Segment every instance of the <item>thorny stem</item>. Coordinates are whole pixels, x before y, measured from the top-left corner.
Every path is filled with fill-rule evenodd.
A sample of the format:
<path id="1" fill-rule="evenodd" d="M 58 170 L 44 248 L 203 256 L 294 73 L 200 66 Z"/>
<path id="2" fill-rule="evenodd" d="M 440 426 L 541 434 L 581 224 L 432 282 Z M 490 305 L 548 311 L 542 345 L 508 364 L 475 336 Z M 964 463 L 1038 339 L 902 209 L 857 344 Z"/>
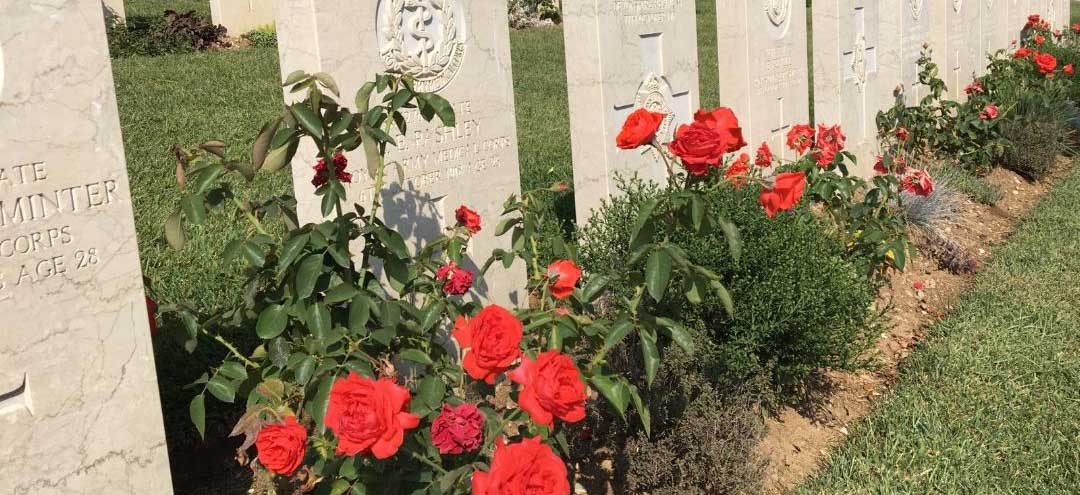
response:
<path id="1" fill-rule="evenodd" d="M 251 212 L 248 209 L 239 199 L 234 196 L 233 195 L 232 200 L 239 210 L 243 212 L 246 217 L 255 229 L 261 234 L 269 236 L 270 235 L 256 216 Z"/>
<path id="2" fill-rule="evenodd" d="M 257 369 L 258 365 L 246 357 L 232 344 L 219 334 L 213 334 L 202 328 L 202 332 L 206 335 L 212 338 L 230 351 L 230 353 L 236 357 L 248 368 Z"/>

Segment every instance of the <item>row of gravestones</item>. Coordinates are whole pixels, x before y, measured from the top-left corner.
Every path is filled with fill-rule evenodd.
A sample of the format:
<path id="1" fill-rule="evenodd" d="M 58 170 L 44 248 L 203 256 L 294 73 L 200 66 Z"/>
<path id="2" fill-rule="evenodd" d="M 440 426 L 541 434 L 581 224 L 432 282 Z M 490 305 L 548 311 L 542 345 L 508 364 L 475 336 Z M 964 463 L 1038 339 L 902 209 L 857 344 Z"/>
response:
<path id="1" fill-rule="evenodd" d="M 274 0 L 208 0 L 211 14 L 211 19 L 214 24 L 225 26 L 230 34 L 235 35 L 243 34 L 261 26 L 274 24 Z M 124 0 L 101 0 L 106 19 L 114 20 L 123 20 L 126 16 Z"/>
<path id="2" fill-rule="evenodd" d="M 0 339 L 0 494 L 171 493 L 171 486 L 121 136 L 99 0 L 0 0 Z M 505 0 L 276 0 L 282 70 L 328 71 L 348 95 L 378 71 L 405 70 L 416 76 L 420 90 L 440 92 L 455 104 L 459 125 L 452 130 L 429 126 L 415 115 L 392 158 L 401 164 L 405 177 L 384 191 L 387 220 L 416 242 L 440 230 L 457 204 L 469 204 L 493 225 L 503 200 L 520 188 Z M 564 3 L 568 78 L 578 206 L 584 213 L 612 191 L 612 175 L 620 170 L 659 178 L 654 157 L 613 151 L 612 140 L 624 116 L 638 106 L 668 112 L 667 131 L 689 119 L 698 102 L 695 14 L 693 0 L 583 0 Z M 1020 0 L 948 0 L 943 3 L 917 0 L 818 0 L 814 13 L 814 103 L 821 121 L 842 123 L 854 142 L 873 142 L 873 113 L 888 102 L 886 85 L 913 81 L 913 58 L 924 41 L 934 45 L 949 69 L 953 89 L 981 67 L 975 55 L 1008 44 L 1029 12 L 1039 12 L 1060 26 L 1068 17 L 1052 0 L 1036 5 Z M 752 143 L 768 139 L 776 151 L 787 128 L 808 118 L 806 10 L 794 0 L 718 0 L 718 37 L 722 100 L 736 108 Z M 513 301 L 525 274 L 519 269 L 490 278 L 477 296 L 503 302 Z M 293 166 L 301 216 L 315 220 L 309 156 Z M 499 244 L 486 227 L 470 248 L 479 257 Z M 363 201 L 375 192 L 362 180 L 349 188 L 350 199 Z"/>

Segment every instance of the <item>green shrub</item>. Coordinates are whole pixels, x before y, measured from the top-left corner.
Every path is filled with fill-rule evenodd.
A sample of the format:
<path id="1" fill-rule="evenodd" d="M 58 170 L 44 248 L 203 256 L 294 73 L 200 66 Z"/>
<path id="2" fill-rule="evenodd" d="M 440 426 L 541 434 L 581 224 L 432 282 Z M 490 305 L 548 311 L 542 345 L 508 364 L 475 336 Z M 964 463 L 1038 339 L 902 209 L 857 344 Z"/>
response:
<path id="1" fill-rule="evenodd" d="M 1013 147 L 1006 152 L 1004 159 L 1005 166 L 1021 175 L 1030 179 L 1037 180 L 1046 176 L 1052 168 L 1058 155 L 1064 150 L 1064 143 L 1068 130 L 1063 123 L 1055 121 L 1031 121 L 1018 120 L 1007 123 L 1003 126 L 1004 136 L 1013 143 Z"/>
<path id="2" fill-rule="evenodd" d="M 756 204 L 757 190 L 751 186 L 736 190 L 717 190 L 711 200 L 716 207 L 707 214 L 730 219 L 738 225 L 743 242 L 741 258 L 736 262 L 722 233 L 673 240 L 686 248 L 691 260 L 720 274 L 734 301 L 735 318 L 726 315 L 721 299 L 715 296 L 696 306 L 665 300 L 654 312 L 670 314 L 704 336 L 696 357 L 700 370 L 717 383 L 732 382 L 763 373 L 769 376 L 774 386 L 796 386 L 818 368 L 848 368 L 856 364 L 857 355 L 867 346 L 868 311 L 875 295 L 872 285 L 853 264 L 843 259 L 843 247 L 826 231 L 825 223 L 803 208 L 769 220 Z M 624 186 L 626 194 L 607 202 L 582 231 L 582 257 L 586 270 L 601 270 L 612 267 L 628 248 L 629 231 L 641 203 L 658 192 L 656 187 L 632 180 Z M 620 269 L 642 271 L 643 266 L 626 266 Z"/>
<path id="3" fill-rule="evenodd" d="M 994 205 L 1003 198 L 1003 193 L 1000 188 L 988 182 L 983 178 L 965 169 L 938 161 L 927 168 L 936 182 L 946 181 L 949 185 L 967 196 L 973 201 L 987 205 Z"/>
<path id="4" fill-rule="evenodd" d="M 113 58 L 132 56 L 153 56 L 176 53 L 183 53 L 220 47 L 226 44 L 226 28 L 214 25 L 207 19 L 193 11 L 183 13 L 167 10 L 161 17 L 151 16 L 134 16 L 127 18 L 126 23 L 112 22 L 108 28 L 108 37 L 110 53 Z"/>
<path id="5" fill-rule="evenodd" d="M 243 38 L 248 40 L 252 47 L 263 48 L 276 48 L 277 44 L 276 29 L 274 25 L 270 24 L 259 27 L 243 35 Z"/>

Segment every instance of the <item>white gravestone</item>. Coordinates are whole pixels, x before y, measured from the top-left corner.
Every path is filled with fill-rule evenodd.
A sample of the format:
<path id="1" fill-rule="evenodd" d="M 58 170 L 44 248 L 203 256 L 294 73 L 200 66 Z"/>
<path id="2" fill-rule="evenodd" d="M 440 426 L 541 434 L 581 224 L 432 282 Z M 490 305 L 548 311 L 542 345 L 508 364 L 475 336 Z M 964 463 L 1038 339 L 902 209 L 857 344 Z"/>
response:
<path id="1" fill-rule="evenodd" d="M 325 71 L 334 77 L 342 92 L 341 102 L 351 107 L 356 91 L 378 73 L 396 71 L 414 76 L 420 91 L 437 92 L 449 100 L 457 114 L 457 127 L 444 129 L 438 121 L 424 122 L 416 110 L 406 110 L 407 136 L 395 136 L 398 147 L 389 147 L 388 163 L 398 164 L 405 175 L 400 177 L 394 165 L 387 165 L 388 186 L 381 190 L 384 221 L 398 229 L 415 248 L 419 241 L 430 240 L 455 222 L 454 211 L 464 204 L 481 214 L 484 228 L 470 242 L 469 253 L 475 264 L 465 267 L 475 272 L 495 248 L 509 249 L 509 236 L 496 238 L 494 234 L 505 199 L 520 192 L 518 151 L 506 0 L 280 0 L 275 4 L 282 73 Z M 503 304 L 525 304 L 523 290 L 525 283 L 524 267 L 519 263 L 506 271 L 496 264 L 474 289 L 481 298 Z M 316 153 L 312 146 L 303 146 L 291 165 L 301 221 L 320 221 L 320 204 L 311 182 Z M 358 203 L 366 207 L 371 204 L 374 183 L 367 175 L 363 154 L 359 151 L 349 154 L 353 184 L 345 184 L 348 204 Z"/>
<path id="2" fill-rule="evenodd" d="M 980 28 L 981 32 L 980 43 L 980 56 L 979 67 L 981 75 L 986 72 L 989 61 L 988 56 L 992 55 L 999 50 L 1004 49 L 1008 46 L 1007 33 L 1007 8 L 1005 4 L 1010 0 L 977 0 L 980 10 Z"/>
<path id="3" fill-rule="evenodd" d="M 879 74 L 880 85 L 879 92 L 882 97 L 882 109 L 887 110 L 897 102 L 894 92 L 897 86 L 902 86 L 901 96 L 906 106 L 917 105 L 926 94 L 926 87 L 918 82 L 920 69 L 918 63 L 925 45 L 931 42 L 933 9 L 923 0 L 884 0 L 881 4 L 881 30 L 880 36 L 881 44 Z"/>
<path id="4" fill-rule="evenodd" d="M 739 118 L 748 147 L 747 153 L 753 155 L 762 142 L 767 142 L 775 156 L 789 160 L 794 158 L 793 152 L 786 147 L 786 135 L 793 125 L 809 123 L 809 87 L 807 45 L 806 10 L 801 2 L 790 0 L 717 0 L 716 8 L 718 59 L 721 104 L 732 108 Z"/>
<path id="5" fill-rule="evenodd" d="M 1014 46 L 1013 42 L 1018 42 L 1021 37 L 1021 33 L 1027 20 L 1028 15 L 1033 13 L 1030 0 L 996 0 L 1003 1 L 1006 6 L 1008 11 L 1007 15 L 1006 36 L 1009 43 L 1008 47 L 1011 51 L 1018 47 L 1018 44 Z"/>
<path id="6" fill-rule="evenodd" d="M 858 165 L 853 172 L 866 176 L 870 175 L 877 148 L 876 116 L 881 106 L 878 78 L 879 19 L 877 2 L 872 0 L 842 0 L 837 2 L 814 4 L 813 14 L 814 46 L 814 88 L 815 122 L 829 126 L 840 124 L 846 136 L 846 149 L 856 155 Z"/>
<path id="7" fill-rule="evenodd" d="M 946 84 L 948 91 L 948 98 L 958 101 L 966 100 L 964 89 L 972 80 L 978 66 L 984 57 L 979 51 L 979 12 L 977 2 L 983 0 L 944 0 L 939 4 L 935 4 L 933 44 L 936 53 L 935 60 L 939 66 L 939 76 Z"/>
<path id="8" fill-rule="evenodd" d="M 666 181 L 667 171 L 663 161 L 654 151 L 620 150 L 615 147 L 615 140 L 627 116 L 640 107 L 667 115 L 657 136 L 661 143 L 669 142 L 677 127 L 692 120 L 693 111 L 699 106 L 699 88 L 695 5 L 693 0 L 582 0 L 564 3 L 563 15 L 576 208 L 578 223 L 583 225 L 603 199 L 617 193 L 617 175 L 628 177 L 635 174 L 645 180 Z"/>
<path id="9" fill-rule="evenodd" d="M 0 0 L 0 333 L 0 493 L 24 495 L 79 494 L 170 494 L 172 489 L 126 169 L 100 0 Z"/>
<path id="10" fill-rule="evenodd" d="M 108 22 L 123 22 L 126 16 L 125 9 L 124 0 L 102 0 L 102 8 L 104 11 L 105 17 Z"/>
<path id="11" fill-rule="evenodd" d="M 237 37 L 261 26 L 272 25 L 275 21 L 273 8 L 274 0 L 209 0 L 212 23 L 226 27 L 230 36 Z"/>

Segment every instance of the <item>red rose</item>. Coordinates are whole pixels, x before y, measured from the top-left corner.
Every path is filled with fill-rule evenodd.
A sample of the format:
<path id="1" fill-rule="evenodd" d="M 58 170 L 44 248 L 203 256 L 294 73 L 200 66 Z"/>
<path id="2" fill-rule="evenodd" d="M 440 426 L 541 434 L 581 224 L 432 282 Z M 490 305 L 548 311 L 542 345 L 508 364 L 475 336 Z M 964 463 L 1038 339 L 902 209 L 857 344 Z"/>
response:
<path id="1" fill-rule="evenodd" d="M 465 227 L 470 233 L 475 234 L 481 231 L 481 219 L 478 213 L 462 204 L 455 212 L 455 217 L 458 225 Z"/>
<path id="2" fill-rule="evenodd" d="M 558 260 L 549 265 L 547 271 L 548 277 L 554 279 L 550 288 L 552 296 L 561 300 L 570 297 L 573 293 L 574 289 L 582 274 L 581 269 L 571 260 Z"/>
<path id="3" fill-rule="evenodd" d="M 680 126 L 676 131 L 675 138 L 669 145 L 669 151 L 681 159 L 684 166 L 690 174 L 700 176 L 707 175 L 709 166 L 718 167 L 724 154 L 736 151 L 746 145 L 737 119 L 732 111 L 727 108 L 721 107 L 708 112 L 699 110 L 695 115 L 693 124 Z"/>
<path id="4" fill-rule="evenodd" d="M 737 160 L 730 165 L 724 174 L 725 179 L 730 180 L 733 185 L 737 188 L 747 184 L 747 176 L 749 172 L 749 155 L 742 153 Z"/>
<path id="5" fill-rule="evenodd" d="M 770 148 L 766 142 L 763 142 L 757 150 L 755 158 L 755 165 L 762 168 L 771 166 L 773 159 L 773 155 Z"/>
<path id="6" fill-rule="evenodd" d="M 1043 45 L 1045 42 L 1045 38 L 1041 35 L 1037 35 L 1034 37 L 1034 41 L 1036 45 Z"/>
<path id="7" fill-rule="evenodd" d="M 1037 53 L 1034 58 L 1034 61 L 1041 73 L 1046 74 L 1051 74 L 1057 65 L 1057 61 L 1055 57 L 1048 53 Z"/>
<path id="8" fill-rule="evenodd" d="M 929 174 L 923 170 L 913 170 L 901 180 L 901 185 L 904 190 L 910 193 L 920 196 L 928 196 L 933 192 L 934 184 Z"/>
<path id="9" fill-rule="evenodd" d="M 968 95 L 979 93 L 984 93 L 984 88 L 981 81 L 975 80 L 965 88 L 965 93 L 970 94 Z"/>
<path id="10" fill-rule="evenodd" d="M 474 277 L 473 273 L 458 266 L 452 260 L 438 270 L 436 276 L 437 280 L 444 282 L 443 289 L 444 293 L 451 295 L 462 295 L 468 292 L 473 283 Z"/>
<path id="11" fill-rule="evenodd" d="M 906 173 L 907 168 L 906 159 L 902 156 L 896 156 L 893 160 L 892 169 L 898 174 L 902 174 Z"/>
<path id="12" fill-rule="evenodd" d="M 341 182 L 349 183 L 353 180 L 351 173 L 345 172 L 348 162 L 346 157 L 342 153 L 338 153 L 333 156 L 332 162 L 334 166 L 334 176 Z M 321 186 L 329 181 L 329 171 L 325 159 L 319 159 L 316 165 L 314 166 L 315 174 L 312 180 L 312 184 L 317 187 Z"/>
<path id="13" fill-rule="evenodd" d="M 152 337 L 156 337 L 158 333 L 157 314 L 158 307 L 157 303 L 148 296 L 145 296 L 145 300 L 147 308 L 150 332 Z"/>
<path id="14" fill-rule="evenodd" d="M 461 348 L 469 350 L 465 354 L 462 365 L 465 370 L 473 379 L 485 381 L 489 384 L 493 384 L 496 377 L 509 368 L 521 355 L 520 345 L 523 334 L 523 325 L 512 313 L 497 305 L 489 305 L 481 310 L 476 316 L 470 319 L 458 317 L 452 335 Z"/>
<path id="15" fill-rule="evenodd" d="M 991 104 L 986 106 L 979 116 L 983 120 L 992 120 L 998 117 L 999 113 L 999 108 L 995 105 Z"/>
<path id="16" fill-rule="evenodd" d="M 443 403 L 442 411 L 432 424 L 431 429 L 432 442 L 441 454 L 460 454 L 466 452 L 474 452 L 480 449 L 483 443 L 484 417 L 475 405 L 467 403 L 454 407 Z"/>
<path id="17" fill-rule="evenodd" d="M 1028 57 L 1033 52 L 1027 47 L 1022 47 L 1017 49 L 1013 56 L 1013 57 L 1017 59 L 1024 58 Z"/>
<path id="18" fill-rule="evenodd" d="M 769 218 L 774 218 L 778 212 L 785 211 L 792 208 L 799 203 L 805 190 L 806 182 L 805 176 L 801 171 L 791 173 L 781 173 L 776 176 L 773 188 L 769 189 L 763 189 L 759 197 L 759 205 L 763 207 Z"/>
<path id="19" fill-rule="evenodd" d="M 538 355 L 536 361 L 523 356 L 521 365 L 508 375 L 511 380 L 524 386 L 518 397 L 519 407 L 529 413 L 530 417 L 535 423 L 552 428 L 554 417 L 571 423 L 583 420 L 585 416 L 584 404 L 587 397 L 586 386 L 580 377 L 580 373 L 570 357 L 556 350 L 549 350 Z"/>
<path id="20" fill-rule="evenodd" d="M 885 175 L 889 173 L 888 169 L 884 163 L 884 158 L 881 154 L 876 157 L 875 163 L 873 167 L 873 170 L 880 175 Z"/>
<path id="21" fill-rule="evenodd" d="M 667 115 L 662 113 L 651 112 L 644 108 L 640 108 L 628 116 L 621 131 L 616 138 L 617 147 L 623 149 L 634 149 L 651 143 L 655 139 L 656 134 Z"/>
<path id="22" fill-rule="evenodd" d="M 325 417 L 325 424 L 338 438 L 336 454 L 352 456 L 359 454 L 371 454 L 377 459 L 386 459 L 396 454 L 402 444 L 405 431 L 419 426 L 420 417 L 406 411 L 411 398 L 408 390 L 388 378 L 374 380 L 360 376 L 352 371 L 347 378 L 337 380 L 331 388 L 329 402 Z"/>
<path id="23" fill-rule="evenodd" d="M 846 137 L 843 133 L 839 125 L 835 125 L 830 128 L 819 124 L 816 145 L 817 147 L 814 153 L 815 160 L 820 167 L 824 168 L 829 166 L 834 161 L 836 154 L 844 149 L 845 141 Z"/>
<path id="24" fill-rule="evenodd" d="M 1074 68 L 1073 64 L 1066 64 L 1063 68 L 1062 70 L 1065 74 L 1072 75 L 1074 72 Z"/>
<path id="25" fill-rule="evenodd" d="M 1053 34 L 1054 35 L 1056 39 L 1060 40 L 1063 34 L 1061 30 L 1060 29 L 1054 31 Z"/>
<path id="26" fill-rule="evenodd" d="M 1080 33 L 1080 23 L 1076 23 L 1072 24 L 1072 30 L 1077 33 Z"/>
<path id="27" fill-rule="evenodd" d="M 793 127 L 787 135 L 787 144 L 789 148 L 795 151 L 799 154 L 803 153 L 813 145 L 814 133 L 814 128 L 808 125 L 801 124 Z"/>
<path id="28" fill-rule="evenodd" d="M 305 455 L 305 448 L 308 438 L 308 434 L 305 428 L 298 424 L 294 416 L 287 416 L 283 424 L 272 424 L 264 426 L 259 432 L 255 441 L 259 462 L 270 471 L 279 474 L 291 476 L 301 464 Z"/>
<path id="29" fill-rule="evenodd" d="M 700 122 L 720 133 L 724 143 L 725 152 L 728 153 L 734 152 L 746 146 L 738 120 L 731 108 L 719 107 L 710 111 L 698 110 L 694 115 L 695 122 Z"/>
<path id="30" fill-rule="evenodd" d="M 539 437 L 522 439 L 518 444 L 505 445 L 503 439 L 498 439 L 488 472 L 477 471 L 472 474 L 472 495 L 567 495 L 571 493 L 565 464 L 552 450 L 549 446 L 541 442 Z"/>
<path id="31" fill-rule="evenodd" d="M 909 132 L 904 126 L 898 126 L 895 132 L 895 137 L 902 142 L 906 142 L 909 138 Z"/>

